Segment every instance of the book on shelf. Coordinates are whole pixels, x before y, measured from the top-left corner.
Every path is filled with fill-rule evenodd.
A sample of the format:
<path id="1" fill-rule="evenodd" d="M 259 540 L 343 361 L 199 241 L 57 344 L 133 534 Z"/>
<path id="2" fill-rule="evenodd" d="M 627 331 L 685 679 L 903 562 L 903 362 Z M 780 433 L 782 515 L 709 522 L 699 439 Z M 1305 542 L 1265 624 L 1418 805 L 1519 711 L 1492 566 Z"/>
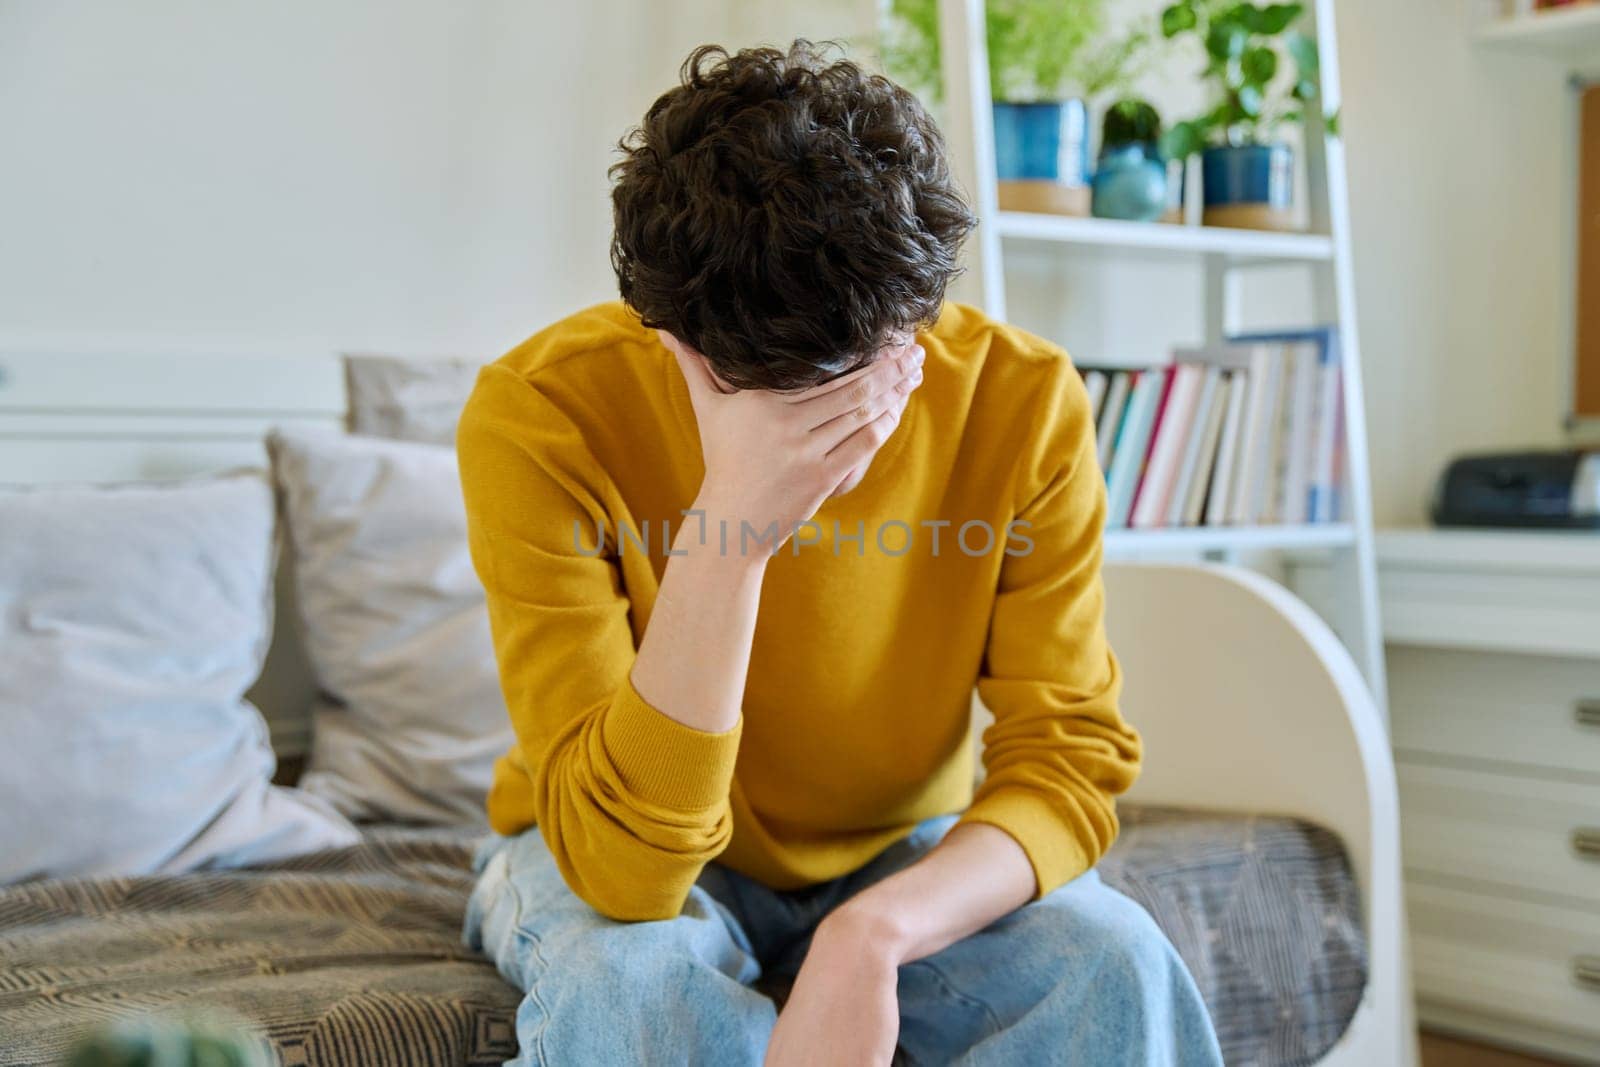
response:
<path id="1" fill-rule="evenodd" d="M 1295 353 L 1297 372 L 1302 366 L 1309 380 L 1303 384 L 1308 393 L 1299 402 L 1305 407 L 1296 424 L 1296 451 L 1287 466 L 1293 483 L 1284 485 L 1284 508 L 1299 522 L 1341 522 L 1339 455 L 1345 445 L 1342 421 L 1343 379 L 1337 330 L 1331 326 L 1312 329 L 1245 334 L 1230 339 L 1233 343 L 1280 346 Z"/>
<path id="2" fill-rule="evenodd" d="M 1234 479 L 1234 490 L 1228 513 L 1228 523 L 1235 525 L 1251 525 L 1260 519 L 1265 509 L 1268 468 L 1272 458 L 1271 451 L 1278 421 L 1278 408 L 1282 398 L 1282 356 L 1269 345 L 1255 345 L 1248 349 L 1252 386 L 1246 410 Z"/>
<path id="3" fill-rule="evenodd" d="M 1202 524 L 1209 526 L 1226 525 L 1233 491 L 1234 473 L 1238 465 L 1239 440 L 1241 436 L 1245 410 L 1250 392 L 1250 377 L 1247 368 L 1228 372 L 1228 404 L 1216 449 L 1212 456 L 1212 466 Z"/>
<path id="4" fill-rule="evenodd" d="M 1123 520 L 1122 525 L 1132 527 L 1136 509 L 1150 477 L 1160 430 L 1166 420 L 1167 408 L 1172 399 L 1173 388 L 1178 378 L 1177 371 L 1182 368 L 1172 367 L 1164 373 L 1147 436 L 1135 439 L 1143 444 L 1143 455 L 1138 465 L 1139 469 Z"/>
<path id="5" fill-rule="evenodd" d="M 1118 434 L 1131 390 L 1134 374 L 1126 370 L 1105 371 L 1109 378 L 1106 398 L 1097 418 L 1097 448 L 1101 469 L 1109 471 L 1113 457 L 1113 447 Z"/>
<path id="6" fill-rule="evenodd" d="M 1091 413 L 1091 420 L 1096 421 L 1105 399 L 1109 381 L 1108 375 L 1102 371 L 1090 369 L 1085 371 L 1082 375 L 1088 396 Z"/>
<path id="7" fill-rule="evenodd" d="M 1217 366 L 1205 367 L 1193 421 L 1193 432 L 1188 434 L 1181 467 L 1166 517 L 1166 526 L 1193 526 L 1199 523 L 1205 499 L 1206 471 L 1202 471 L 1202 457 L 1214 457 L 1225 414 L 1227 383 L 1224 370 Z"/>
<path id="8" fill-rule="evenodd" d="M 1169 375 L 1165 403 L 1158 413 L 1158 419 L 1149 448 L 1149 459 L 1133 505 L 1129 525 L 1135 528 L 1151 528 L 1164 525 L 1182 461 L 1182 453 L 1187 447 L 1205 368 L 1198 364 L 1178 364 Z"/>
<path id="9" fill-rule="evenodd" d="M 1309 467 L 1309 482 L 1307 490 L 1308 522 L 1334 522 L 1337 515 L 1337 499 L 1335 495 L 1339 477 L 1337 462 L 1344 439 L 1343 429 L 1342 382 L 1338 362 L 1324 350 L 1319 356 L 1319 379 L 1313 414 L 1315 437 Z"/>
<path id="10" fill-rule="evenodd" d="M 1339 522 L 1343 468 L 1342 387 L 1336 334 L 1327 328 L 1236 337 L 1216 347 L 1176 349 L 1166 363 L 1146 368 L 1082 368 L 1095 418 L 1098 454 L 1107 480 L 1107 529 L 1153 529 L 1162 527 L 1292 525 Z"/>
<path id="11" fill-rule="evenodd" d="M 1144 471 L 1150 437 L 1155 424 L 1157 410 L 1163 400 L 1169 376 L 1167 367 L 1159 367 L 1139 372 L 1135 381 L 1118 429 L 1112 452 L 1112 463 L 1107 475 L 1107 529 L 1126 528 L 1135 494 Z"/>
<path id="12" fill-rule="evenodd" d="M 1274 513 L 1279 521 L 1288 524 L 1305 524 L 1308 520 L 1308 496 L 1310 480 L 1310 455 L 1315 435 L 1313 417 L 1318 368 L 1316 347 L 1302 342 L 1288 345 L 1285 353 L 1292 369 L 1286 380 L 1289 384 L 1283 422 L 1285 439 L 1279 450 L 1278 477 Z"/>

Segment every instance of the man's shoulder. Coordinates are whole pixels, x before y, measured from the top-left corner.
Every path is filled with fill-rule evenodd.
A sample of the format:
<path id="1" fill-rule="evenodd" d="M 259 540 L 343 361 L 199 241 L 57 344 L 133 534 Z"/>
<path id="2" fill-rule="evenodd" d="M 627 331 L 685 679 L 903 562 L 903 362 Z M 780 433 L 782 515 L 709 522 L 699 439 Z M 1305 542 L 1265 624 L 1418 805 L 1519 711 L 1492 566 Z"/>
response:
<path id="1" fill-rule="evenodd" d="M 953 374 L 969 382 L 973 416 L 989 415 L 1035 423 L 1043 414 L 1059 415 L 1063 400 L 1070 406 L 1075 393 L 1082 391 L 1081 379 L 1068 352 L 1059 345 L 1015 325 L 994 318 L 974 306 L 948 302 L 933 326 L 922 335 L 925 347 L 936 346 L 943 361 Z"/>
<path id="2" fill-rule="evenodd" d="M 670 357 L 651 329 L 620 301 L 611 301 L 584 308 L 550 324 L 481 369 L 460 417 L 457 439 L 493 424 L 497 432 L 515 434 L 526 441 L 537 437 L 556 447 L 570 447 L 578 437 L 599 427 L 637 422 L 663 391 L 651 388 L 652 377 Z"/>
<path id="3" fill-rule="evenodd" d="M 1018 475 L 1013 490 L 1020 504 L 1035 499 L 1061 468 L 1093 450 L 1095 427 L 1086 388 L 1068 353 L 1061 346 L 1019 327 L 1000 321 L 968 305 L 947 304 L 923 344 L 931 353 L 936 345 L 949 374 L 960 382 L 962 450 L 978 458 L 986 479 L 1003 467 Z"/>
<path id="4" fill-rule="evenodd" d="M 644 326 L 635 313 L 618 299 L 592 305 L 553 322 L 516 346 L 490 365 L 529 381 L 582 373 L 593 368 L 586 364 L 628 354 L 631 349 L 658 343 L 652 330 Z"/>

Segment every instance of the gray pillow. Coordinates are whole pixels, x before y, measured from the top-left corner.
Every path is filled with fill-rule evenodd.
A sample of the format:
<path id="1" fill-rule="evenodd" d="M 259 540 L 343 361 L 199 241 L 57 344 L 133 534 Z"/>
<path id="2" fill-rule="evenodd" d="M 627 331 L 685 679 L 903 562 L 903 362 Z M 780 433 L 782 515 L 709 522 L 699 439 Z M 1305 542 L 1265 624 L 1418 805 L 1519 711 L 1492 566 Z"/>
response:
<path id="1" fill-rule="evenodd" d="M 0 882 L 70 875 L 131 875 L 258 863 L 358 841 L 356 829 L 322 800 L 269 784 L 275 763 L 262 717 L 242 696 L 260 670 L 271 630 L 274 523 L 271 489 L 258 472 L 181 483 L 91 487 L 0 487 L 0 782 Z"/>
<path id="2" fill-rule="evenodd" d="M 345 356 L 350 429 L 355 434 L 452 446 L 458 418 L 474 385 L 480 365 L 477 361 L 455 358 L 410 358 L 354 354 Z"/>
<path id="3" fill-rule="evenodd" d="M 498 680 L 484 597 L 467 548 L 465 517 L 453 448 L 311 430 L 279 430 L 267 440 L 294 554 L 298 597 L 308 655 L 324 697 L 314 709 L 312 750 L 301 785 L 353 818 L 482 825 L 494 760 L 510 747 L 513 738 Z"/>

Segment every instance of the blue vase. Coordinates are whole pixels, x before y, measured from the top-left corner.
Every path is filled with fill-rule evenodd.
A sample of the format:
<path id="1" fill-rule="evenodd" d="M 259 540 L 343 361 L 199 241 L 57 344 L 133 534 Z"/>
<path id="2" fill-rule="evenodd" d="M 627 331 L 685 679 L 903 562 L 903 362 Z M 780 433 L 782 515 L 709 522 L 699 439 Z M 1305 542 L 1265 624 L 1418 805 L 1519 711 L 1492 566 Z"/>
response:
<path id="1" fill-rule="evenodd" d="M 1087 185 L 1089 168 L 1089 134 L 1087 109 L 1084 100 L 1073 99 L 1059 102 L 1033 103 L 994 103 L 993 108 L 994 139 L 998 178 L 1002 181 L 1049 181 L 1071 186 Z"/>
<path id="2" fill-rule="evenodd" d="M 1130 143 L 1102 150 L 1093 182 L 1092 212 L 1096 217 L 1147 222 L 1159 219 L 1168 209 L 1168 165 L 1152 144 Z"/>
<path id="3" fill-rule="evenodd" d="M 1231 146 L 1208 148 L 1202 154 L 1203 199 L 1206 224 L 1278 230 L 1293 228 L 1294 154 L 1287 144 Z"/>

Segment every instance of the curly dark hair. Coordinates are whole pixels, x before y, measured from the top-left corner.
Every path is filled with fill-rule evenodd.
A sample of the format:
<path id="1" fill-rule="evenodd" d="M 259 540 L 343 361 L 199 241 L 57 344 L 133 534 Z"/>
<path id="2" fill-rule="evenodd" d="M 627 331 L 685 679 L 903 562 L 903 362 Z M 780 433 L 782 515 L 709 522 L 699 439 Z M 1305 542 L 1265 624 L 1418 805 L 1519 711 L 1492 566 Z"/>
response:
<path id="1" fill-rule="evenodd" d="M 733 387 L 784 390 L 811 386 L 866 363 L 896 333 L 930 325 L 938 316 L 949 281 L 960 273 L 957 252 L 976 220 L 950 175 L 943 137 L 922 104 L 907 90 L 842 58 L 829 63 L 828 47 L 800 39 L 787 49 L 699 47 L 682 64 L 679 84 L 660 96 L 618 145 L 624 157 L 610 168 L 615 229 L 610 253 L 622 297 L 647 326 L 665 329 L 705 355 L 718 376 Z"/>

